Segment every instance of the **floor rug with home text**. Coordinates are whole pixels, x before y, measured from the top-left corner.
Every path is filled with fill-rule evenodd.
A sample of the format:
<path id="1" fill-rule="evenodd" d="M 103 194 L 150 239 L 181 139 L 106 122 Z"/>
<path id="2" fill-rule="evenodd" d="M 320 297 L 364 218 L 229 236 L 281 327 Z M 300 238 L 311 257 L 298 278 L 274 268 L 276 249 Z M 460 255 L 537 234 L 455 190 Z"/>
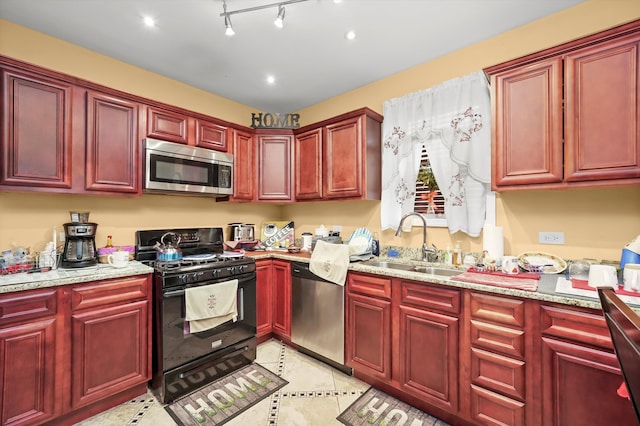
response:
<path id="1" fill-rule="evenodd" d="M 397 399 L 377 389 L 371 387 L 336 418 L 346 426 L 364 426 L 401 425 L 440 426 L 449 426 L 449 424 L 404 402 Z"/>
<path id="2" fill-rule="evenodd" d="M 185 426 L 220 425 L 225 423 L 289 383 L 257 363 L 252 363 L 190 394 L 179 399 L 164 408 L 178 425 Z"/>

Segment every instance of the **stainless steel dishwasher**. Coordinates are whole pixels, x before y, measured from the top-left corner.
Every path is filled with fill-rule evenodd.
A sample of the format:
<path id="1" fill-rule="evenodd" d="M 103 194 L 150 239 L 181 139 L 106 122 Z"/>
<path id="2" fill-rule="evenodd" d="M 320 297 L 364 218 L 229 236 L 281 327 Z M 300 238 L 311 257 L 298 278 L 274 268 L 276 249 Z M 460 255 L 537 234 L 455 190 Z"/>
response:
<path id="1" fill-rule="evenodd" d="M 351 369 L 345 366 L 344 349 L 345 287 L 325 280 L 310 272 L 308 264 L 292 262 L 292 302 L 291 325 L 291 340 L 297 346 L 299 351 L 310 355 L 339 369 L 347 374 L 351 374 Z"/>

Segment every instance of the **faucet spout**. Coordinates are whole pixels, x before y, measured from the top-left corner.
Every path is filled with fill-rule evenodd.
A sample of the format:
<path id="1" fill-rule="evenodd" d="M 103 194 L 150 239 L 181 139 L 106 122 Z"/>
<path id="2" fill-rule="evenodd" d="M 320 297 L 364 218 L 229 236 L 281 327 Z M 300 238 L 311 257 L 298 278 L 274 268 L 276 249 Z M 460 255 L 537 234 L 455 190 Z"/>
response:
<path id="1" fill-rule="evenodd" d="M 411 216 L 417 216 L 422 220 L 423 228 L 422 256 L 422 261 L 433 261 L 432 257 L 437 256 L 437 251 L 435 247 L 432 249 L 427 246 L 427 225 L 425 217 L 421 214 L 414 211 L 406 214 L 402 217 L 397 230 L 394 236 L 399 236 L 402 230 L 402 225 L 405 220 L 406 219 Z"/>

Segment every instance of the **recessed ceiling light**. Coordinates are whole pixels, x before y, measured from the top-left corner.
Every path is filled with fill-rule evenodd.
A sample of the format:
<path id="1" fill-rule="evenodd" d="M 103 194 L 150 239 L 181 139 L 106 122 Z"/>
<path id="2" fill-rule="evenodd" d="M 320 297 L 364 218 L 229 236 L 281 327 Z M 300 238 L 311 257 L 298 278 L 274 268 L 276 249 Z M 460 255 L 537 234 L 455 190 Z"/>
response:
<path id="1" fill-rule="evenodd" d="M 347 40 L 352 40 L 356 38 L 356 34 L 355 31 L 347 31 L 349 32 L 345 33 L 345 38 L 349 39 Z"/>
<path id="2" fill-rule="evenodd" d="M 272 75 L 268 75 L 266 80 L 268 84 L 274 84 L 275 82 L 275 77 Z"/>
<path id="3" fill-rule="evenodd" d="M 145 26 L 150 27 L 155 27 L 155 21 L 152 17 L 148 16 L 144 16 L 143 19 Z"/>

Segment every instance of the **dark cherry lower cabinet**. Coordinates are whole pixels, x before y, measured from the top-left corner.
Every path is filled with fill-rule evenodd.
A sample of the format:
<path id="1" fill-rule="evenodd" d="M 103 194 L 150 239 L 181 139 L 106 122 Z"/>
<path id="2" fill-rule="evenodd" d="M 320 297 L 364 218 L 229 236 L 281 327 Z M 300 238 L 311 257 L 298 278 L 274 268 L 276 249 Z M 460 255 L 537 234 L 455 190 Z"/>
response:
<path id="1" fill-rule="evenodd" d="M 568 426 L 597 425 L 636 426 L 637 422 L 631 402 L 615 393 L 623 380 L 604 319 L 599 310 L 548 304 L 534 300 L 389 277 L 350 272 L 347 281 L 346 346 L 347 364 L 354 369 L 355 376 L 452 424 L 468 425 L 523 426 L 531 425 Z"/>
<path id="2" fill-rule="evenodd" d="M 267 340 L 270 336 L 274 335 L 286 342 L 290 343 L 291 331 L 291 267 L 290 262 L 280 260 L 264 259 L 256 261 L 257 307 L 257 337 L 260 342 Z"/>
<path id="3" fill-rule="evenodd" d="M 543 424 L 556 426 L 571 425 L 600 425 L 637 426 L 637 422 L 631 402 L 625 398 L 620 397 L 615 393 L 623 380 L 617 359 L 614 353 L 605 320 L 599 312 L 593 311 L 570 309 L 558 306 L 543 306 L 541 308 L 542 330 L 542 367 L 541 371 L 542 385 Z"/>
<path id="4" fill-rule="evenodd" d="M 273 328 L 273 321 L 272 317 L 273 307 L 273 300 L 272 259 L 265 260 L 256 260 L 256 298 L 257 338 L 259 339 L 271 335 Z"/>
<path id="5" fill-rule="evenodd" d="M 394 293 L 393 315 L 398 318 L 394 323 L 398 325 L 393 334 L 397 341 L 398 355 L 394 362 L 394 375 L 398 381 L 401 390 L 426 402 L 450 412 L 458 412 L 459 340 L 461 298 L 460 291 L 394 278 L 393 283 L 399 291 Z"/>
<path id="6" fill-rule="evenodd" d="M 0 425 L 70 424 L 109 408 L 145 392 L 150 373 L 151 278 L 147 275 L 7 294 L 0 297 Z"/>
<path id="7" fill-rule="evenodd" d="M 354 273 L 349 273 L 347 281 L 346 306 L 346 362 L 349 367 L 381 380 L 391 381 L 391 279 Z"/>
<path id="8" fill-rule="evenodd" d="M 55 288 L 21 293 L 6 294 L 0 297 L 0 424 L 5 425 L 39 424 L 53 419 L 61 411 L 62 392 L 59 383 L 61 379 L 62 369 L 58 367 L 62 360 L 61 344 L 63 332 L 63 321 L 58 313 L 59 296 Z"/>

